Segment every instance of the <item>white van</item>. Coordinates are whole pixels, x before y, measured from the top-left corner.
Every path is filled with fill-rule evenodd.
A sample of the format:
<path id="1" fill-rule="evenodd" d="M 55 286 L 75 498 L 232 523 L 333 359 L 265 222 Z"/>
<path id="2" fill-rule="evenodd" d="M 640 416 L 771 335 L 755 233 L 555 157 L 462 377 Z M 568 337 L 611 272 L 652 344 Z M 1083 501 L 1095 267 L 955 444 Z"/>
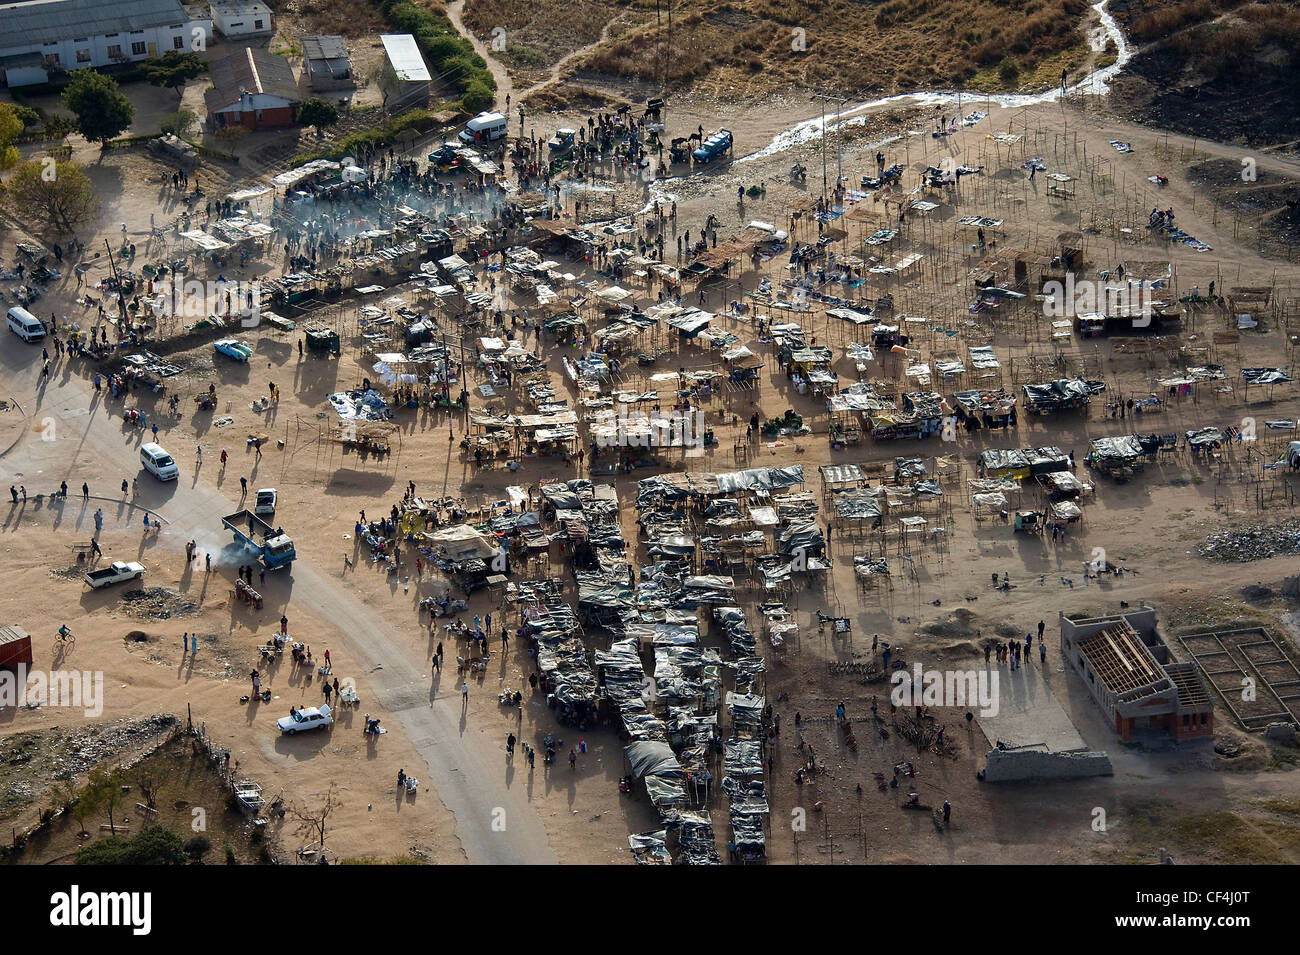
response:
<path id="1" fill-rule="evenodd" d="M 9 309 L 7 315 L 7 323 L 10 330 L 19 337 L 29 343 L 41 340 L 45 337 L 46 331 L 44 326 L 34 315 L 24 308 L 17 306 Z"/>
<path id="2" fill-rule="evenodd" d="M 177 480 L 179 476 L 178 468 L 172 456 L 156 443 L 146 443 L 141 446 L 140 455 L 140 460 L 143 467 L 161 481 Z"/>
<path id="3" fill-rule="evenodd" d="M 498 140 L 508 135 L 508 119 L 500 113 L 492 112 L 483 112 L 472 119 L 466 124 L 466 128 L 459 135 L 460 140 L 468 145 L 478 141 L 484 142 Z"/>

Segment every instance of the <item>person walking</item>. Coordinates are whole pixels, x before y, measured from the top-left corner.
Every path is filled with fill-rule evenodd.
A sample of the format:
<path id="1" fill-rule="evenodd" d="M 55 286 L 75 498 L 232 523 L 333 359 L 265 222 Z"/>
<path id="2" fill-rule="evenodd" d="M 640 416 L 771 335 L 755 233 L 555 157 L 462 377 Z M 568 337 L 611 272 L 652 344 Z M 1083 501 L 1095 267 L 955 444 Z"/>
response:
<path id="1" fill-rule="evenodd" d="M 240 479 L 241 489 L 241 494 L 246 497 L 247 491 L 247 478 L 242 475 Z"/>
<path id="2" fill-rule="evenodd" d="M 576 771 L 577 754 L 575 749 L 571 748 L 569 756 L 569 763 L 572 771 Z"/>
<path id="3" fill-rule="evenodd" d="M 462 712 L 467 711 L 468 701 L 468 696 L 469 690 L 467 682 L 463 681 L 460 689 L 462 696 Z"/>
<path id="4" fill-rule="evenodd" d="M 83 482 L 82 489 L 83 496 L 83 500 L 89 500 L 89 489 L 87 483 Z"/>
<path id="5" fill-rule="evenodd" d="M 1041 644 L 1045 630 L 1045 621 L 1040 619 L 1038 623 L 1038 637 Z"/>
<path id="6" fill-rule="evenodd" d="M 1040 664 L 1045 666 L 1046 654 L 1047 653 L 1046 649 L 1045 644 L 1040 641 L 1039 646 Z"/>
<path id="7" fill-rule="evenodd" d="M 506 746 L 508 758 L 512 758 L 515 744 L 516 738 L 512 731 L 507 737 Z"/>

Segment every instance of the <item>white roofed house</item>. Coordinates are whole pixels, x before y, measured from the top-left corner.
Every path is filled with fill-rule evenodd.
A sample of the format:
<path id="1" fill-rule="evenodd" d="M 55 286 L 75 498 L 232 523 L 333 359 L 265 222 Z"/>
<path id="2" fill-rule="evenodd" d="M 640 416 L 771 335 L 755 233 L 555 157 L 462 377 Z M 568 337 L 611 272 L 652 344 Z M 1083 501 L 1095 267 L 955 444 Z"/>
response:
<path id="1" fill-rule="evenodd" d="M 431 76 L 415 38 L 410 34 L 388 34 L 380 37 L 385 50 L 386 59 L 379 84 L 385 98 L 385 105 L 389 110 L 427 105 L 431 91 Z"/>
<path id="2" fill-rule="evenodd" d="M 271 8 L 258 0 L 212 0 L 209 4 L 213 23 L 217 31 L 227 38 L 236 38 L 272 34 L 273 30 Z"/>
<path id="3" fill-rule="evenodd" d="M 122 65 L 175 51 L 203 50 L 210 40 L 210 21 L 182 6 L 179 0 L 25 0 L 21 2 L 0 2 L 0 85 L 12 87 L 46 83 L 56 74 L 77 69 Z"/>

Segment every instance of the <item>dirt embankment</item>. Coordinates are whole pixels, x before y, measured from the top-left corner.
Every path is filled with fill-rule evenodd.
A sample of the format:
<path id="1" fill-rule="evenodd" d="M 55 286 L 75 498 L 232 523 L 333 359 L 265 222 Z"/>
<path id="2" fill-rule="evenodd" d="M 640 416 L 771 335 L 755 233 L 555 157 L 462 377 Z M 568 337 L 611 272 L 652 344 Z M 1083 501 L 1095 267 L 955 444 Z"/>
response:
<path id="1" fill-rule="evenodd" d="M 1300 91 L 1300 11 L 1294 3 L 1241 4 L 1236 0 L 1187 0 L 1171 3 L 1118 1 L 1111 9 L 1140 50 L 1114 85 L 1113 107 L 1134 120 L 1183 133 L 1258 147 L 1293 145 L 1300 139 L 1300 112 L 1283 104 L 1294 104 Z"/>

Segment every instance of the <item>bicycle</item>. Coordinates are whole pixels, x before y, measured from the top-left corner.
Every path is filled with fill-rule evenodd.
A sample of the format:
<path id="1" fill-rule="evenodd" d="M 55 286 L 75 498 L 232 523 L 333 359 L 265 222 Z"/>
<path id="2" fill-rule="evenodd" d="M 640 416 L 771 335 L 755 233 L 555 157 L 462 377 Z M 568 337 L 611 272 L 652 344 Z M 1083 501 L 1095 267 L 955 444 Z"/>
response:
<path id="1" fill-rule="evenodd" d="M 65 624 L 58 629 L 53 647 L 53 652 L 56 657 L 60 654 L 69 652 L 75 647 L 76 639 L 71 630 Z"/>

